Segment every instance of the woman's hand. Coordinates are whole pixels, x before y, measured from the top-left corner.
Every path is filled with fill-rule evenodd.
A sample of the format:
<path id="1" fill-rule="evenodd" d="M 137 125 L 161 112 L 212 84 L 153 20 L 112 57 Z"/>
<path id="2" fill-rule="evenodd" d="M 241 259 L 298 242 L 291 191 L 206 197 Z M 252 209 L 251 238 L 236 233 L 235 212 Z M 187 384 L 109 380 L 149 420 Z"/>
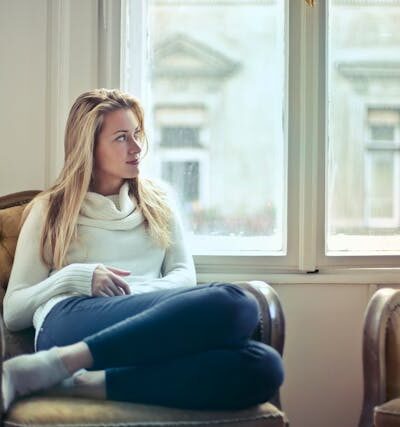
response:
<path id="1" fill-rule="evenodd" d="M 98 266 L 93 272 L 92 283 L 92 296 L 101 296 L 105 297 L 112 296 L 118 296 L 127 294 L 130 294 L 130 289 L 128 284 L 121 278 L 118 276 L 126 276 L 131 274 L 129 271 L 113 267 Z"/>

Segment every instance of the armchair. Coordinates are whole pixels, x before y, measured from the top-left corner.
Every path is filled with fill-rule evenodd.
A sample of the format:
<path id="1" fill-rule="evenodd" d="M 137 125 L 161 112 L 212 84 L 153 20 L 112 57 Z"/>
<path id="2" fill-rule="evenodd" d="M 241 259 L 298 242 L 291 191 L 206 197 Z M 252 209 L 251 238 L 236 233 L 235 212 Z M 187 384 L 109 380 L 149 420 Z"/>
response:
<path id="1" fill-rule="evenodd" d="M 382 288 L 375 293 L 368 304 L 364 321 L 363 348 L 364 396 L 362 410 L 358 427 L 391 427 L 400 426 L 400 290 L 386 288 Z"/>
<path id="2" fill-rule="evenodd" d="M 208 426 L 215 424 L 255 427 L 288 427 L 286 416 L 280 409 L 279 393 L 272 399 L 272 403 L 267 402 L 244 410 L 234 411 L 197 411 L 106 400 L 102 401 L 82 398 L 62 397 L 40 393 L 40 395 L 34 395 L 15 401 L 6 413 L 2 414 L 2 426 L 37 426 L 41 425 L 52 426 L 135 426 Z M 19 232 L 19 223 L 24 207 L 39 191 L 25 191 L 0 197 L 0 310 L 10 274 Z M 255 295 L 261 307 L 261 319 L 252 338 L 273 346 L 282 356 L 284 343 L 284 318 L 280 302 L 274 290 L 263 281 L 239 282 L 239 284 Z M 7 330 L 0 316 L 0 347 L 1 352 L 0 367 L 3 360 L 21 354 L 34 352 L 34 329 L 30 328 L 16 333 Z"/>

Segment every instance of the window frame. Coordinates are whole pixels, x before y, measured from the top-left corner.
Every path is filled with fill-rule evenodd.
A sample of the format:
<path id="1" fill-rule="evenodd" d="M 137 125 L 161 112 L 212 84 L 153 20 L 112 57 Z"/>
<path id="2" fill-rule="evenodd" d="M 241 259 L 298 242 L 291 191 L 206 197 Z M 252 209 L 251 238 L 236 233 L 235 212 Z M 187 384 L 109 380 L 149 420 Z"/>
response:
<path id="1" fill-rule="evenodd" d="M 326 74 L 327 37 L 326 26 L 328 21 L 326 2 L 320 1 L 313 9 L 301 1 L 286 1 L 287 9 L 286 20 L 287 29 L 286 44 L 289 53 L 286 57 L 287 86 L 286 95 L 286 112 L 283 121 L 287 137 L 287 251 L 285 256 L 225 255 L 194 255 L 199 280 L 233 279 L 266 278 L 276 283 L 311 283 L 315 281 L 329 283 L 344 283 L 349 282 L 371 283 L 375 274 L 374 282 L 385 283 L 397 283 L 399 270 L 395 267 L 400 264 L 400 255 L 338 256 L 325 256 L 325 236 L 327 225 L 325 208 L 328 191 L 324 191 L 328 172 L 328 163 L 325 155 L 327 136 L 326 95 L 329 89 Z M 135 82 L 135 93 L 145 104 L 147 91 L 144 65 L 148 54 L 146 48 L 147 2 L 143 0 L 116 0 L 109 6 L 120 11 L 119 22 L 115 22 L 115 14 L 110 13 L 105 19 L 108 23 L 108 36 L 123 40 L 126 29 L 123 25 L 129 1 L 131 6 L 130 13 L 134 29 L 131 42 L 135 57 L 135 72 L 138 77 Z M 123 70 L 124 64 L 130 59 L 127 49 L 122 45 L 119 75 L 120 88 L 127 88 Z"/>

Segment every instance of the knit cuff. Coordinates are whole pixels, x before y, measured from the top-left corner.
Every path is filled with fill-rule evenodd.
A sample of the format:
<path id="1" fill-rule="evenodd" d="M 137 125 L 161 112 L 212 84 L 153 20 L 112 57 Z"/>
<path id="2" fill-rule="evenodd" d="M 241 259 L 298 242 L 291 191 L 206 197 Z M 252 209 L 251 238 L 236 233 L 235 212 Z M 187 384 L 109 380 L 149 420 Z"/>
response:
<path id="1" fill-rule="evenodd" d="M 95 270 L 98 266 L 102 266 L 102 263 L 74 263 L 70 264 L 63 269 L 58 272 L 59 274 L 56 281 L 56 286 L 64 289 L 67 291 L 73 291 L 83 295 L 92 296 L 92 282 L 93 274 Z"/>

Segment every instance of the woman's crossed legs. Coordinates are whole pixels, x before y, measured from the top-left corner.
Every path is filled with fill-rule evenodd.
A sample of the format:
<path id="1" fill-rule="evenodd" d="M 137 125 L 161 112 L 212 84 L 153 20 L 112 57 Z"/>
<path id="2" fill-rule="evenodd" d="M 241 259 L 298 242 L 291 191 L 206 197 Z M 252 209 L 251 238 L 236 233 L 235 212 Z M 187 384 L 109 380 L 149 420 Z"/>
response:
<path id="1" fill-rule="evenodd" d="M 101 371 L 88 373 L 76 378 L 82 394 L 89 392 L 85 385 L 96 384 L 92 387 L 93 397 L 105 397 L 113 399 L 186 408 L 235 409 L 266 401 L 276 392 L 283 379 L 283 371 L 280 356 L 271 347 L 249 339 L 259 320 L 259 308 L 255 298 L 239 287 L 229 284 L 214 283 L 190 288 L 167 290 L 129 296 L 102 298 L 74 297 L 59 303 L 48 315 L 39 336 L 38 351 L 57 346 L 63 362 L 71 374 L 82 368 Z M 71 391 L 79 393 L 78 387 Z"/>

